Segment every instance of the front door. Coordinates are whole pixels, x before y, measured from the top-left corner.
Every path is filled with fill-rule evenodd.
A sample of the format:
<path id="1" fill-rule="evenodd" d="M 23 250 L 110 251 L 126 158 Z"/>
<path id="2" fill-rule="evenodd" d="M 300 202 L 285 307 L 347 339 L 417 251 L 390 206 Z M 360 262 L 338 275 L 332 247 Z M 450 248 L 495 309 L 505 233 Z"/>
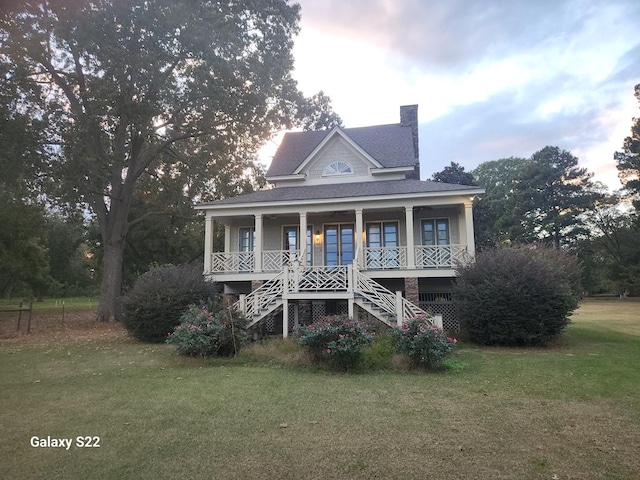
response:
<path id="1" fill-rule="evenodd" d="M 355 234 L 354 236 L 355 229 L 353 224 L 335 224 L 333 225 L 325 225 L 324 232 L 325 266 L 331 266 L 346 265 L 352 263 L 354 257 L 355 243 Z"/>

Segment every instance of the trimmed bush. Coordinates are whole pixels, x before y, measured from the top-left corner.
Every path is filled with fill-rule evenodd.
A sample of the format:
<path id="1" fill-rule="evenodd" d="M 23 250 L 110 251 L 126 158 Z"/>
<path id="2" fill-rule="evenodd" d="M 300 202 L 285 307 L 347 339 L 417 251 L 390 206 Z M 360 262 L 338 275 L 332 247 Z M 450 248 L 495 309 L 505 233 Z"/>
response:
<path id="1" fill-rule="evenodd" d="M 139 277 L 132 288 L 123 298 L 122 302 L 124 323 L 128 331 L 137 339 L 145 342 L 162 343 L 180 322 L 180 318 L 191 304 L 204 305 L 213 301 L 216 297 L 216 284 L 204 281 L 202 265 L 183 265 L 181 266 L 166 266 L 155 268 Z"/>
<path id="2" fill-rule="evenodd" d="M 576 258 L 560 251 L 544 247 L 514 247 L 487 251 L 478 254 L 474 263 L 460 268 L 454 292 L 454 301 L 456 305 L 462 330 L 471 342 L 487 345 L 522 346 L 543 344 L 558 336 L 569 323 L 569 315 L 578 306 L 581 270 Z"/>
<path id="3" fill-rule="evenodd" d="M 315 361 L 323 363 L 336 370 L 350 370 L 357 366 L 362 354 L 362 348 L 371 343 L 374 337 L 360 322 L 350 319 L 343 314 L 323 321 L 315 322 L 309 325 L 298 326 L 293 335 L 299 344 L 307 348 L 312 355 Z"/>
<path id="4" fill-rule="evenodd" d="M 395 330 L 397 341 L 397 352 L 407 355 L 416 366 L 422 366 L 431 369 L 437 369 L 445 358 L 452 353 L 454 346 L 458 342 L 454 339 L 446 336 L 442 329 L 432 325 L 426 317 L 418 317 L 408 320 L 399 328 Z"/>
<path id="5" fill-rule="evenodd" d="M 220 356 L 226 356 L 235 355 L 247 341 L 248 335 L 246 329 L 246 319 L 234 311 L 225 310 L 211 311 L 206 306 L 200 307 L 193 305 L 180 317 L 180 323 L 166 339 L 166 343 L 174 345 L 180 355 L 197 357 Z"/>

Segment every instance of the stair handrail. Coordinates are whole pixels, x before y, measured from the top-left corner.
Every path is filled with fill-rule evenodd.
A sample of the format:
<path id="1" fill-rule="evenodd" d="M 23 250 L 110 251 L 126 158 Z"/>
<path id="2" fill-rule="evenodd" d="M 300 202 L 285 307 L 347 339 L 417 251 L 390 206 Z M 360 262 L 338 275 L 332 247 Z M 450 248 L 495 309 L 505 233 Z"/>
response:
<path id="1" fill-rule="evenodd" d="M 273 301 L 282 296 L 283 292 L 285 271 L 284 270 L 250 293 L 245 296 L 243 300 L 239 300 L 231 306 L 243 312 L 246 318 L 250 318 L 259 312 Z M 243 307 L 242 302 L 244 305 L 244 310 Z"/>
<path id="2" fill-rule="evenodd" d="M 383 311 L 392 316 L 397 317 L 396 302 L 397 298 L 395 294 L 382 285 L 358 271 L 354 263 L 355 287 L 357 293 Z M 396 318 L 396 322 L 400 324 L 406 319 L 413 318 L 417 316 L 424 316 L 428 318 L 431 323 L 435 325 L 434 320 L 422 309 L 400 295 L 399 299 L 402 314 L 402 318 Z"/>

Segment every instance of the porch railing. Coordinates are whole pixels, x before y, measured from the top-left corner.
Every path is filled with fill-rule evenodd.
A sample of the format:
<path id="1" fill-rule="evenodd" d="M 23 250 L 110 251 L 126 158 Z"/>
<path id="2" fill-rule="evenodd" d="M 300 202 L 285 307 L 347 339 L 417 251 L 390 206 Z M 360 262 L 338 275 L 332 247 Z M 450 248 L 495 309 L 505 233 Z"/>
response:
<path id="1" fill-rule="evenodd" d="M 419 269 L 425 269 L 452 268 L 459 263 L 465 263 L 468 259 L 466 245 L 424 245 L 414 247 L 415 267 Z M 403 269 L 407 268 L 407 247 L 364 247 L 364 265 L 360 268 L 364 270 L 382 270 Z M 211 255 L 211 273 L 243 273 L 255 271 L 255 252 L 218 252 Z M 262 270 L 266 272 L 281 272 L 285 267 L 300 263 L 305 254 L 303 250 L 267 250 L 262 253 Z M 314 266 L 313 269 L 326 269 L 326 272 L 317 270 L 310 275 L 323 276 L 335 271 L 335 267 Z"/>
<path id="2" fill-rule="evenodd" d="M 393 269 L 406 268 L 407 264 L 407 247 L 368 247 L 364 249 L 365 255 L 365 265 L 367 269 Z"/>
<path id="3" fill-rule="evenodd" d="M 426 269 L 433 268 L 453 268 L 458 264 L 467 262 L 467 249 L 466 245 L 423 245 L 415 247 L 415 260 L 416 268 L 422 268 Z"/>

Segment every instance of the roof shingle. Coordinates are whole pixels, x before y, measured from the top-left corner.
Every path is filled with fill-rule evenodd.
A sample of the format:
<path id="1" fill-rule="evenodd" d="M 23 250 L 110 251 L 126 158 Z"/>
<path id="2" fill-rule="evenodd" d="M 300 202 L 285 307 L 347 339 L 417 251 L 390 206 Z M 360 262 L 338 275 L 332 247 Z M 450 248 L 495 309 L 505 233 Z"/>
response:
<path id="1" fill-rule="evenodd" d="M 399 167 L 414 167 L 417 162 L 414 152 L 412 130 L 399 124 L 392 124 L 365 127 L 341 129 L 342 132 L 374 159 L 384 167 L 388 168 Z M 286 133 L 277 151 L 267 172 L 268 177 L 292 174 L 313 151 L 332 131 L 295 132 Z"/>

